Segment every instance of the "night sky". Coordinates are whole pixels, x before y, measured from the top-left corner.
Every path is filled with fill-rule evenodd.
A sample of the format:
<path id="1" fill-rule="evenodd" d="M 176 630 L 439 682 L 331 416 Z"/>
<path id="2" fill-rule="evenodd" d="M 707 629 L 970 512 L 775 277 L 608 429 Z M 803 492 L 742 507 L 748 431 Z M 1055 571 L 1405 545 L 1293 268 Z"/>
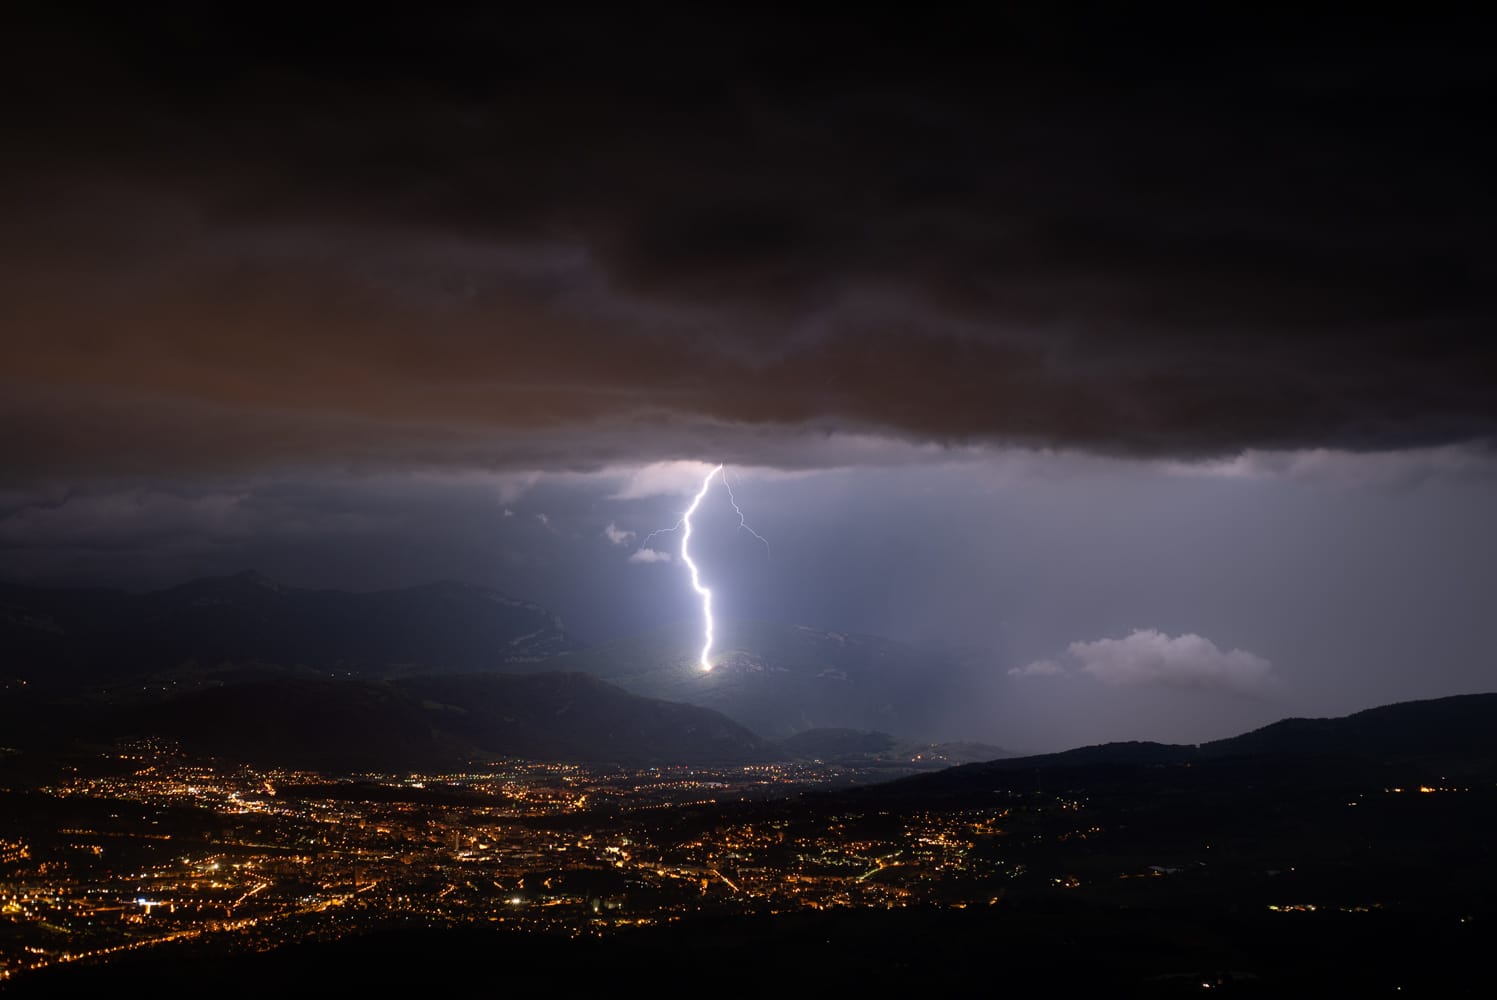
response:
<path id="1" fill-rule="evenodd" d="M 498 587 L 556 610 L 584 642 L 631 635 L 697 614 L 674 535 L 644 536 L 674 523 L 711 465 L 723 462 L 757 539 L 742 531 L 721 489 L 701 509 L 701 564 L 723 614 L 952 644 L 986 673 L 990 702 L 966 706 L 950 734 L 1036 751 L 1110 739 L 1207 740 L 1290 715 L 1340 714 L 1391 701 L 1494 689 L 1497 600 L 1497 385 L 1493 30 L 1474 17 L 1272 14 L 1219 3 L 1151 13 L 1038 4 L 979 20 L 921 10 L 816 19 L 644 9 L 518 15 L 500 5 L 447 15 L 413 4 L 334 18 L 270 13 L 263 5 L 21 5 L 0 23 L 0 83 L 6 95 L 0 187 L 0 579 L 26 584 L 150 588 L 252 567 L 290 586 L 371 589 L 455 578 Z"/>

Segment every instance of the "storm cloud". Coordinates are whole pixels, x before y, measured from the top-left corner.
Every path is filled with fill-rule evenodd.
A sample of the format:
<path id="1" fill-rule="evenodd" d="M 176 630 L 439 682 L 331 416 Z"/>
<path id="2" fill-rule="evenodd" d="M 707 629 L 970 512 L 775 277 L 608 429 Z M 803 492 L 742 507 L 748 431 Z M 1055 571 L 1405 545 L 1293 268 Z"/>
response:
<path id="1" fill-rule="evenodd" d="M 794 468 L 861 461 L 836 442 L 890 440 L 940 447 L 999 444 L 1188 459 L 1313 448 L 1382 450 L 1488 441 L 1497 425 L 1497 370 L 1491 358 L 1493 166 L 1482 137 L 1493 94 L 1488 31 L 1477 22 L 1170 15 L 1019 13 L 979 25 L 951 17 L 780 22 L 737 15 L 644 25 L 623 14 L 593 19 L 406 13 L 286 25 L 265 12 L 165 11 L 21 17 L 3 44 L 7 92 L 25 95 L 8 127 L 0 288 L 0 464 L 9 480 L 343 467 L 591 468 L 675 458 Z"/>

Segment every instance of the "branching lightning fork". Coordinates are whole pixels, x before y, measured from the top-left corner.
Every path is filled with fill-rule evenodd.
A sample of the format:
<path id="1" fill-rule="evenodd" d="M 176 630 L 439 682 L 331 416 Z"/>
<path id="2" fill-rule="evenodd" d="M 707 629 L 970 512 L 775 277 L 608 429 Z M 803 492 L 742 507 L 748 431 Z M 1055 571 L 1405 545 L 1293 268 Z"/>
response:
<path id="1" fill-rule="evenodd" d="M 744 513 L 738 504 L 732 489 L 724 466 L 719 465 L 718 469 L 722 470 L 722 481 L 728 495 L 730 503 L 739 519 L 738 528 L 746 531 L 764 544 L 767 556 L 771 554 L 769 541 L 747 524 Z"/>

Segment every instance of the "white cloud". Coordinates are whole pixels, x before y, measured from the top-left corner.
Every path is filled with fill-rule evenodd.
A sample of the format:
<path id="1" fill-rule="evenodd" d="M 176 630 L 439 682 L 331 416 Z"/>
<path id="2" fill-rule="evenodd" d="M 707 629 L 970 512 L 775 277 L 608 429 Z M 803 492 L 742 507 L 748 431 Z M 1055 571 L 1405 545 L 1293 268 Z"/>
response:
<path id="1" fill-rule="evenodd" d="M 537 513 L 535 516 L 541 525 L 546 527 L 550 527 L 550 520 L 548 515 L 544 513 Z"/>
<path id="2" fill-rule="evenodd" d="M 646 547 L 638 550 L 630 555 L 628 561 L 632 563 L 641 563 L 646 564 L 650 563 L 669 562 L 673 559 L 670 553 L 661 551 Z"/>
<path id="3" fill-rule="evenodd" d="M 1082 671 L 1105 683 L 1121 686 L 1157 685 L 1265 696 L 1277 688 L 1278 681 L 1268 660 L 1241 649 L 1223 651 L 1208 639 L 1193 633 L 1172 637 L 1153 629 L 1139 629 L 1124 638 L 1072 642 L 1067 648 L 1067 653 L 1080 663 Z"/>
<path id="4" fill-rule="evenodd" d="M 1052 659 L 1042 659 L 1030 663 L 1022 667 L 1011 668 L 1007 673 L 1011 676 L 1021 677 L 1042 676 L 1053 676 L 1063 674 L 1067 672 L 1061 664 Z"/>
<path id="5" fill-rule="evenodd" d="M 620 529 L 611 521 L 604 529 L 603 533 L 610 543 L 616 546 L 622 546 L 633 540 L 636 536 L 636 532 Z"/>

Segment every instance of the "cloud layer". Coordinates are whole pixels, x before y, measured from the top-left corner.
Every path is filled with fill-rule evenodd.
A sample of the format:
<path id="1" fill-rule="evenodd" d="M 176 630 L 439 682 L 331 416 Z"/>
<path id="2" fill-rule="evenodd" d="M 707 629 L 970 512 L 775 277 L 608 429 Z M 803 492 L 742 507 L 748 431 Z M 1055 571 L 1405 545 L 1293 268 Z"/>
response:
<path id="1" fill-rule="evenodd" d="M 1227 23 L 1227 14 L 1175 12 L 1167 24 L 1125 15 L 1012 14 L 1003 26 L 833 19 L 785 25 L 742 15 L 636 30 L 625 20 L 447 14 L 299 23 L 178 12 L 17 22 L 0 45 L 0 85 L 32 96 L 9 121 L 0 246 L 0 465 L 14 478 L 346 464 L 580 467 L 677 457 L 799 466 L 828 433 L 946 444 L 986 442 L 1192 458 L 1256 449 L 1401 447 L 1487 439 L 1497 427 L 1497 374 L 1486 345 L 1493 322 L 1491 153 L 1479 142 L 1493 90 L 1489 44 L 1480 22 L 1294 20 Z"/>

